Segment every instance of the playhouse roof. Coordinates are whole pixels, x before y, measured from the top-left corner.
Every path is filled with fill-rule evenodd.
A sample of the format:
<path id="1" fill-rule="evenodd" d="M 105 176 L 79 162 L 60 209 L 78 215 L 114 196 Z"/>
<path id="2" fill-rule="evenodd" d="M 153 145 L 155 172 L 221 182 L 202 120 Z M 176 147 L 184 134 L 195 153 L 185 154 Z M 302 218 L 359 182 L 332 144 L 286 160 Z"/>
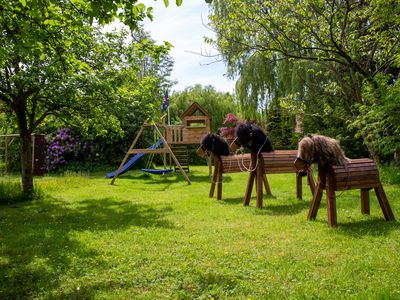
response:
<path id="1" fill-rule="evenodd" d="M 181 115 L 181 119 L 183 120 L 184 118 L 188 116 L 192 116 L 197 110 L 205 116 L 209 118 L 211 121 L 211 116 L 208 111 L 204 109 L 201 105 L 196 102 L 193 102 L 189 108 Z"/>

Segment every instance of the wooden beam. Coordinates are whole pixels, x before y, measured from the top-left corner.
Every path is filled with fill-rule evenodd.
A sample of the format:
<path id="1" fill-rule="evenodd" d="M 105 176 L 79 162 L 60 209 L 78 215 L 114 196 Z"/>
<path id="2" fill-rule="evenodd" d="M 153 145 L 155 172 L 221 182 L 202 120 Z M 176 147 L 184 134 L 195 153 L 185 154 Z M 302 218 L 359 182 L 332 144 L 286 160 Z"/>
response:
<path id="1" fill-rule="evenodd" d="M 160 148 L 162 149 L 134 149 L 128 150 L 128 154 L 137 154 L 141 153 L 146 154 L 163 154 L 170 153 L 170 150 L 169 150 L 165 148 Z"/>
<path id="2" fill-rule="evenodd" d="M 129 150 L 132 150 L 133 148 L 136 144 L 138 140 L 144 129 L 145 122 L 141 127 L 139 131 L 131 145 L 129 149 L 125 155 L 120 165 L 115 173 L 113 179 L 112 177 L 111 185 L 113 185 L 121 170 L 128 158 L 130 154 L 129 155 Z"/>

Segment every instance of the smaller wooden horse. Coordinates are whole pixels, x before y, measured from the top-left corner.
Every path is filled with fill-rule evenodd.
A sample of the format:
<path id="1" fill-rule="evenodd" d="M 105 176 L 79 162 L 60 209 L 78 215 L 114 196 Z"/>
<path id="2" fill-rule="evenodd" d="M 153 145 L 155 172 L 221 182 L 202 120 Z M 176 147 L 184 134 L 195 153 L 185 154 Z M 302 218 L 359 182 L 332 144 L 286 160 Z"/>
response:
<path id="1" fill-rule="evenodd" d="M 329 226 L 337 226 L 336 196 L 335 192 L 344 190 L 357 189 L 361 189 L 361 212 L 364 214 L 370 214 L 369 195 L 369 190 L 374 189 L 376 195 L 386 221 L 394 220 L 394 216 L 381 183 L 377 167 L 374 161 L 370 159 L 351 159 L 346 158 L 337 141 L 328 137 L 320 136 L 309 136 L 302 139 L 299 144 L 299 148 L 298 156 L 294 164 L 299 173 L 302 174 L 307 171 L 312 163 L 318 164 L 318 182 L 314 193 L 313 200 L 308 215 L 308 220 L 315 220 L 318 211 L 324 189 L 326 190 L 326 194 Z"/>
<path id="2" fill-rule="evenodd" d="M 249 165 L 251 161 L 250 154 L 238 155 L 231 155 L 230 152 L 228 143 L 222 137 L 218 135 L 213 133 L 209 133 L 204 136 L 201 141 L 200 146 L 197 151 L 197 155 L 203 157 L 207 154 L 211 154 L 212 159 L 214 164 L 214 169 L 212 177 L 209 195 L 211 199 L 214 195 L 215 188 L 217 185 L 217 200 L 222 200 L 222 173 L 236 173 L 243 172 L 244 170 L 242 165 Z"/>

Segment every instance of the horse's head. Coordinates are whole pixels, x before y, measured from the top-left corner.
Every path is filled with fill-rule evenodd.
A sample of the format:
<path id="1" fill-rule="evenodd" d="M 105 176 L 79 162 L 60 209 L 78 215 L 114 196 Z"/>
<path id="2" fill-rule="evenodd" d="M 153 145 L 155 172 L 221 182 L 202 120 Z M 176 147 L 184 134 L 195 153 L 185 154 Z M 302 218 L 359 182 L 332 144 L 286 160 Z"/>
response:
<path id="1" fill-rule="evenodd" d="M 298 151 L 296 160 L 294 161 L 294 165 L 297 170 L 299 175 L 301 176 L 305 176 L 307 172 L 307 169 L 310 168 L 311 164 L 313 163 L 315 151 L 314 148 L 314 143 L 311 137 L 307 136 L 308 137 L 305 137 L 299 142 L 298 147 Z"/>
<path id="2" fill-rule="evenodd" d="M 199 156 L 203 157 L 209 152 L 211 152 L 216 155 L 222 156 L 226 156 L 230 154 L 229 146 L 227 142 L 220 136 L 216 134 L 212 133 L 207 133 L 202 139 L 200 143 L 200 146 L 196 152 Z"/>
<path id="3" fill-rule="evenodd" d="M 297 156 L 298 158 L 295 162 L 295 166 L 300 172 L 308 169 L 312 163 L 318 164 L 318 170 L 326 170 L 335 165 L 345 165 L 349 160 L 345 155 L 337 140 L 326 136 L 320 135 L 311 135 L 303 138 L 299 143 Z"/>
<path id="4" fill-rule="evenodd" d="M 235 136 L 236 138 L 234 144 L 238 145 L 250 150 L 252 153 L 265 152 L 269 152 L 274 151 L 272 144 L 262 128 L 259 126 L 254 124 L 248 123 L 242 123 L 237 126 L 235 130 Z"/>

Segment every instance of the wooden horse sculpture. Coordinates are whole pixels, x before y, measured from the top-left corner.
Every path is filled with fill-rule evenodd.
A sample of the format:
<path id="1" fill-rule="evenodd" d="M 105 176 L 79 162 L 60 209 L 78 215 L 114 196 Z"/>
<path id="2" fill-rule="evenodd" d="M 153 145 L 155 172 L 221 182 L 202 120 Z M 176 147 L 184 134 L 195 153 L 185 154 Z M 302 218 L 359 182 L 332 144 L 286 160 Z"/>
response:
<path id="1" fill-rule="evenodd" d="M 197 151 L 197 154 L 202 157 L 206 154 L 211 154 L 214 165 L 214 169 L 210 189 L 209 196 L 211 199 L 214 195 L 215 188 L 217 185 L 217 200 L 222 200 L 222 173 L 238 173 L 244 171 L 242 164 L 247 165 L 251 162 L 250 154 L 240 155 L 231 155 L 228 143 L 222 137 L 218 135 L 213 133 L 209 133 L 204 136 L 201 141 L 200 146 Z"/>
<path id="2" fill-rule="evenodd" d="M 297 169 L 292 165 L 297 156 L 297 150 L 274 150 L 270 141 L 262 128 L 254 124 L 248 123 L 242 123 L 237 126 L 235 130 L 235 138 L 234 145 L 231 149 L 236 150 L 237 146 L 241 146 L 251 151 L 251 168 L 244 200 L 244 206 L 249 205 L 254 182 L 256 182 L 256 207 L 262 208 L 263 202 L 263 182 L 268 195 L 272 194 L 265 174 L 296 173 L 296 193 L 298 199 L 302 199 L 302 177 L 298 174 Z M 312 194 L 314 191 L 315 185 L 311 171 L 309 168 L 306 173 Z"/>
<path id="3" fill-rule="evenodd" d="M 326 189 L 326 194 L 329 226 L 337 226 L 336 196 L 334 191 L 340 191 L 352 189 L 361 189 L 361 212 L 365 214 L 370 214 L 369 197 L 369 189 L 374 189 L 385 219 L 388 221 L 395 219 L 381 183 L 377 167 L 374 161 L 370 159 L 351 159 L 346 158 L 338 142 L 334 139 L 325 136 L 317 135 L 311 135 L 303 138 L 299 143 L 297 158 L 294 164 L 301 175 L 308 171 L 311 164 L 315 162 L 318 166 L 318 182 L 314 193 L 313 200 L 308 215 L 308 220 L 315 220 L 318 211 L 324 189 Z"/>

